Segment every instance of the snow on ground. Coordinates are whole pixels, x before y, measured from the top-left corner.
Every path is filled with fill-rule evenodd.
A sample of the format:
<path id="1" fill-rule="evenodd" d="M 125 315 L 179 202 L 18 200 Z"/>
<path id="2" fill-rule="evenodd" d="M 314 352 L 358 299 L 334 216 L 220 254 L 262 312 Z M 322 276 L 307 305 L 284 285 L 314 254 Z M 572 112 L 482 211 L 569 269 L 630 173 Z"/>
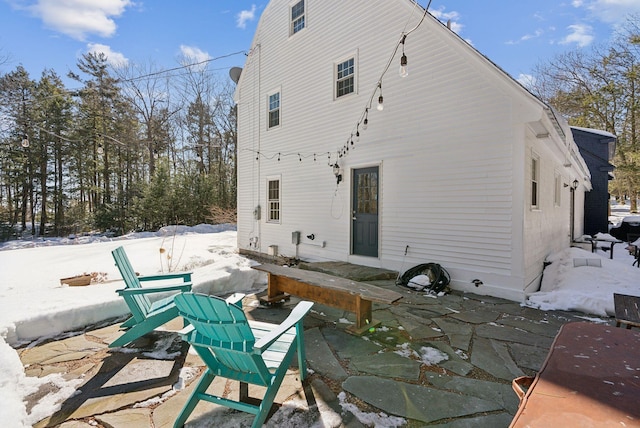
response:
<path id="1" fill-rule="evenodd" d="M 119 246 L 124 247 L 134 269 L 143 276 L 172 271 L 192 271 L 193 291 L 213 294 L 227 294 L 233 291 L 254 292 L 266 286 L 260 273 L 250 268 L 252 262 L 237 254 L 235 225 L 202 225 L 194 227 L 167 227 L 156 233 L 136 233 L 113 239 L 97 236 L 83 236 L 74 238 L 12 241 L 0 245 L 0 357 L 0 396 L 3 400 L 0 416 L 4 426 L 20 427 L 27 426 L 56 411 L 60 403 L 75 392 L 75 385 L 68 385 L 60 390 L 67 396 L 48 397 L 28 415 L 22 399 L 46 382 L 58 384 L 63 380 L 50 376 L 39 379 L 26 377 L 17 353 L 12 347 L 79 329 L 99 322 L 126 315 L 128 310 L 122 298 L 117 295 L 116 290 L 125 287 L 110 252 Z M 98 277 L 104 281 L 85 286 L 70 286 L 61 284 L 59 279 L 92 272 L 99 273 Z"/>
<path id="2" fill-rule="evenodd" d="M 572 310 L 600 316 L 614 316 L 613 292 L 640 296 L 640 268 L 633 265 L 634 257 L 628 252 L 626 243 L 618 243 L 613 246 L 614 256 L 612 261 L 609 257 L 610 253 L 598 249 L 596 253 L 591 253 L 589 244 L 583 247 L 589 251 L 578 248 L 569 248 L 547 257 L 547 261 L 552 263 L 545 268 L 540 291 L 529 296 L 525 304 L 532 307 L 544 310 Z M 622 218 L 629 215 L 629 205 L 613 205 L 612 215 L 609 219 L 614 225 L 620 222 Z M 605 240 L 616 240 L 611 236 L 602 232 L 595 237 Z M 597 246 L 608 246 L 608 242 L 602 241 Z M 587 263 L 588 266 L 574 266 Z"/>
<path id="3" fill-rule="evenodd" d="M 142 276 L 172 271 L 193 271 L 194 291 L 213 294 L 225 294 L 235 291 L 254 292 L 265 287 L 262 277 L 250 267 L 252 262 L 237 254 L 235 226 L 200 225 L 195 227 L 167 227 L 156 233 L 138 233 L 112 239 L 94 236 L 26 241 L 16 241 L 0 244 L 0 271 L 3 275 L 0 287 L 0 396 L 3 400 L 0 417 L 5 426 L 28 426 L 42 415 L 53 414 L 66 396 L 50 397 L 28 416 L 22 399 L 43 382 L 64 383 L 58 378 L 27 379 L 17 354 L 12 347 L 54 336 L 126 314 L 128 309 L 115 290 L 124 287 L 110 253 L 116 247 L 123 245 L 134 267 Z M 540 291 L 532 294 L 524 304 L 545 310 L 575 310 L 598 316 L 613 315 L 612 293 L 616 292 L 640 296 L 640 269 L 632 265 L 633 259 L 622 243 L 614 246 L 614 260 L 609 260 L 609 253 L 599 250 L 595 253 L 577 248 L 571 248 L 549 256 Z M 87 286 L 73 287 L 60 284 L 60 279 L 94 271 L 104 281 Z M 402 421 L 383 420 L 387 415 L 356 415 L 361 421 L 373 417 L 373 425 L 400 426 Z M 281 427 L 296 426 L 295 421 L 285 414 L 271 419 L 282 421 Z M 614 220 L 628 214 L 628 205 L 614 208 Z M 75 392 L 75 385 L 70 384 L 61 390 L 70 395 Z M 326 411 L 321 417 L 331 419 L 339 416 Z M 590 264 L 576 268 L 574 264 Z"/>
<path id="4" fill-rule="evenodd" d="M 134 269 L 143 275 L 180 271 L 193 271 L 192 279 L 194 291 L 212 294 L 222 294 L 233 290 L 244 291 L 252 289 L 261 276 L 250 268 L 251 261 L 238 255 L 236 249 L 236 233 L 233 226 L 202 225 L 191 228 L 181 226 L 164 228 L 157 233 L 136 233 L 113 239 L 89 236 L 72 239 L 52 239 L 32 241 L 11 241 L 0 246 L 0 255 L 0 270 L 3 280 L 0 289 L 0 336 L 13 345 L 45 336 L 54 335 L 108 319 L 125 315 L 127 308 L 122 298 L 117 295 L 116 290 L 124 287 L 110 252 L 119 246 L 124 247 Z M 62 285 L 59 279 L 96 271 L 105 281 L 85 287 Z"/>

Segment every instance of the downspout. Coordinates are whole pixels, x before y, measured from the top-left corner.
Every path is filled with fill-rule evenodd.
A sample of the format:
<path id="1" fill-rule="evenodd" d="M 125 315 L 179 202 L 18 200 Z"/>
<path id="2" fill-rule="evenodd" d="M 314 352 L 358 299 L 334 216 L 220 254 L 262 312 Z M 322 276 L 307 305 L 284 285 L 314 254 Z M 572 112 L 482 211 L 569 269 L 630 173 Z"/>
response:
<path id="1" fill-rule="evenodd" d="M 257 94 L 258 100 L 255 104 L 257 111 L 257 136 L 256 165 L 255 170 L 257 174 L 255 181 L 255 185 L 254 194 L 252 198 L 254 202 L 254 212 L 253 217 L 255 233 L 253 237 L 253 241 L 254 251 L 260 252 L 261 244 L 261 228 L 260 197 L 261 173 L 260 163 L 261 135 L 262 126 L 261 121 L 262 116 L 261 109 L 262 102 L 261 81 L 261 45 L 259 42 L 252 51 L 252 55 L 257 48 L 258 52 L 257 64 L 258 84 L 258 92 Z"/>

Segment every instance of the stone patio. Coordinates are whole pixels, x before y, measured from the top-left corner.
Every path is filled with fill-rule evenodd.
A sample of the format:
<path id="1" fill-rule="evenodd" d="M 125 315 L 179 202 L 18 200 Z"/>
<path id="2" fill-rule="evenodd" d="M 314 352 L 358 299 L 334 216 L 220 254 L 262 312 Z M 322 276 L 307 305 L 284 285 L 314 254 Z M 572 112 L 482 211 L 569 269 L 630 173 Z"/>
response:
<path id="1" fill-rule="evenodd" d="M 436 298 L 396 286 L 393 280 L 368 281 L 382 287 L 390 287 L 404 295 L 400 303 L 392 306 L 374 305 L 375 317 L 383 324 L 359 337 L 348 334 L 345 330 L 354 320 L 352 314 L 316 304 L 305 321 L 305 338 L 310 376 L 302 388 L 296 367 L 291 368 L 275 401 L 283 406 L 294 406 L 301 425 L 319 424 L 328 427 L 365 427 L 349 409 L 353 405 L 361 411 L 405 418 L 407 427 L 507 427 L 517 409 L 518 400 L 511 388 L 511 379 L 524 374 L 533 375 L 539 369 L 558 330 L 565 322 L 584 321 L 580 314 L 560 311 L 545 312 L 523 307 L 517 303 L 491 297 L 454 293 Z M 181 320 L 175 320 L 162 331 L 156 331 L 123 348 L 111 350 L 106 347 L 118 334 L 118 324 L 90 329 L 80 334 L 18 350 L 29 376 L 44 376 L 50 373 L 64 373 L 65 378 L 79 380 L 78 393 L 65 401 L 59 411 L 38 423 L 34 427 L 170 427 L 203 370 L 203 364 L 172 331 L 182 328 Z M 232 426 L 250 426 L 251 416 L 206 403 L 197 406 L 186 425 L 206 426 L 207 419 L 222 414 Z M 250 295 L 242 302 L 250 318 L 279 323 L 296 302 L 295 298 L 280 307 L 260 307 L 256 295 Z M 237 385 L 218 378 L 212 386 L 227 395 L 237 396 Z M 182 368 L 193 374 L 182 390 L 173 389 Z M 29 409 L 43 396 L 55 392 L 54 384 L 29 397 Z M 279 420 L 269 420 L 266 426 L 280 426 Z M 434 354 L 440 362 L 432 364 Z"/>

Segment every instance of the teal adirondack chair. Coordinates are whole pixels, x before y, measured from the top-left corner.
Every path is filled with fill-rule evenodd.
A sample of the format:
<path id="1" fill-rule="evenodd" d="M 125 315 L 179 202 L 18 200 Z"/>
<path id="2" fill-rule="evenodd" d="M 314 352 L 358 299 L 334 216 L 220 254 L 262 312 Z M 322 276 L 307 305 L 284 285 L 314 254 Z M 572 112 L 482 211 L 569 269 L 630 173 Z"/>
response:
<path id="1" fill-rule="evenodd" d="M 174 428 L 182 427 L 200 400 L 216 403 L 233 409 L 254 414 L 253 428 L 261 427 L 268 415 L 279 388 L 296 352 L 298 356 L 299 375 L 302 382 L 306 376 L 306 369 L 303 330 L 303 319 L 313 305 L 312 302 L 303 301 L 297 304 L 288 317 L 280 325 L 253 321 L 248 321 L 243 311 L 239 306 L 214 296 L 191 293 L 182 293 L 174 298 L 180 314 L 191 324 L 180 332 L 184 339 L 193 346 L 208 367 L 174 423 Z M 240 400 L 236 401 L 206 393 L 207 389 L 216 376 L 240 381 Z M 260 405 L 249 403 L 248 390 L 248 383 L 267 387 Z"/>
<path id="2" fill-rule="evenodd" d="M 131 312 L 131 317 L 120 325 L 120 329 L 126 331 L 121 336 L 109 345 L 110 348 L 123 346 L 177 317 L 179 312 L 172 300 L 177 293 L 191 290 L 191 273 L 175 273 L 138 277 L 135 272 L 122 246 L 112 251 L 112 255 L 125 283 L 126 288 L 116 291 L 124 299 Z M 142 283 L 157 281 L 175 280 L 182 279 L 179 283 L 160 285 L 156 287 L 143 287 Z M 170 292 L 175 291 L 173 295 L 151 302 L 147 296 L 153 294 Z"/>

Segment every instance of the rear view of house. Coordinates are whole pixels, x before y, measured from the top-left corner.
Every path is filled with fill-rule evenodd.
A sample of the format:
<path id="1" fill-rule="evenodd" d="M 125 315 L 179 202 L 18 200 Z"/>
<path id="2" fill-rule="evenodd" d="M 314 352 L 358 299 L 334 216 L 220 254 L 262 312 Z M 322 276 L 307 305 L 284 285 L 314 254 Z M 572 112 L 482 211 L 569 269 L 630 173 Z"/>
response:
<path id="1" fill-rule="evenodd" d="M 313 261 L 336 260 L 403 271 L 422 262 L 438 262 L 452 274 L 452 288 L 518 300 L 538 287 L 546 255 L 569 246 L 572 236 L 582 234 L 584 193 L 591 188 L 590 173 L 575 144 L 569 127 L 555 112 L 417 4 L 408 0 L 271 0 L 263 12 L 235 93 L 238 111 L 238 246 L 242 252 L 284 255 Z"/>

